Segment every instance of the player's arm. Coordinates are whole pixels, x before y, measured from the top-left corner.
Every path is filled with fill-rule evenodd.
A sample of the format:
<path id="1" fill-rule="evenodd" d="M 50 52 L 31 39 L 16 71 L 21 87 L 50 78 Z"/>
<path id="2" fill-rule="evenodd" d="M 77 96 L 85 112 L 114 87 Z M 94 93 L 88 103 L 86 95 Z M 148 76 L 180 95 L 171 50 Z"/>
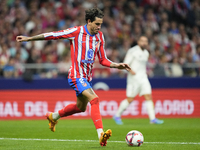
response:
<path id="1" fill-rule="evenodd" d="M 110 67 L 111 68 L 126 69 L 128 71 L 132 70 L 131 69 L 126 63 L 115 63 L 109 60 L 106 55 L 104 45 L 104 38 L 102 34 L 101 39 L 101 41 L 99 50 L 97 54 L 99 59 L 100 64 L 104 66 Z"/>
<path id="2" fill-rule="evenodd" d="M 131 65 L 131 61 L 132 62 L 134 58 L 133 57 L 133 52 L 129 49 L 127 53 L 126 54 L 124 61 L 124 63 L 129 64 L 127 65 Z M 131 69 L 129 72 L 133 75 L 137 74 Z"/>
<path id="3" fill-rule="evenodd" d="M 98 50 L 97 55 L 99 59 L 99 63 L 104 66 L 109 67 L 110 67 L 110 66 L 112 62 L 112 61 L 109 60 L 106 55 L 104 45 L 105 47 L 104 42 L 104 38 L 102 33 L 100 36 L 101 43 L 100 41 L 100 43 L 99 52 Z"/>
<path id="4" fill-rule="evenodd" d="M 16 39 L 17 42 L 32 41 L 39 40 L 45 40 L 44 34 L 39 34 L 41 35 L 31 36 L 33 37 L 21 36 L 17 36 Z"/>
<path id="5" fill-rule="evenodd" d="M 53 40 L 65 38 L 69 38 L 67 39 L 74 37 L 76 33 L 77 29 L 76 27 L 72 28 L 69 28 L 71 29 L 57 31 L 46 33 L 41 34 L 34 36 L 30 37 L 24 36 L 18 36 L 16 37 L 16 41 L 20 42 L 29 41 L 44 40 Z"/>
<path id="6" fill-rule="evenodd" d="M 129 72 L 133 75 L 137 74 L 131 69 Z"/>

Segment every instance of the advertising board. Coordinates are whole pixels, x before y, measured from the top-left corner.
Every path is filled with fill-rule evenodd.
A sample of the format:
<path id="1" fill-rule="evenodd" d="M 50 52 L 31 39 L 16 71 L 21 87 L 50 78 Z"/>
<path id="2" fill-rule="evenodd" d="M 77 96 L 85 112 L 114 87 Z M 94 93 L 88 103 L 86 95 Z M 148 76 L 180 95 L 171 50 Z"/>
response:
<path id="1" fill-rule="evenodd" d="M 74 90 L 2 90 L 0 93 L 0 120 L 25 119 L 43 119 L 46 112 L 50 111 L 55 112 L 64 107 L 70 103 L 76 103 L 76 98 Z M 154 103 L 156 116 L 159 118 L 179 118 L 200 117 L 200 99 L 199 101 L 200 94 L 199 89 L 154 89 L 152 94 Z M 119 90 L 111 90 L 105 91 L 99 90 L 95 91 L 100 99 L 100 109 L 102 118 L 111 118 L 116 112 L 119 106 L 120 102 L 124 99 L 126 93 L 124 89 Z M 146 109 L 145 102 L 144 98 L 137 96 L 135 99 L 123 113 L 122 117 L 127 118 L 146 118 L 148 117 Z M 90 118 L 90 104 L 88 104 L 86 111 L 82 113 L 76 114 L 66 118 L 72 118 L 76 119 L 81 118 Z"/>

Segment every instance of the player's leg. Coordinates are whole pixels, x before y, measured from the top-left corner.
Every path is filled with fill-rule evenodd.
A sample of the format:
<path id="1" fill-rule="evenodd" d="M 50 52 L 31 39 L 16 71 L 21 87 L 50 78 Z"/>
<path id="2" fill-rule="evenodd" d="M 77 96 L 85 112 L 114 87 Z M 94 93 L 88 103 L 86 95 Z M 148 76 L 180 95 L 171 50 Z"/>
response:
<path id="1" fill-rule="evenodd" d="M 47 112 L 45 116 L 48 120 L 49 122 L 48 126 L 49 124 L 49 129 L 53 132 L 55 132 L 55 127 L 58 122 L 59 121 L 54 120 L 52 116 L 53 113 L 51 112 Z"/>
<path id="2" fill-rule="evenodd" d="M 81 93 L 86 89 L 91 88 L 90 84 L 84 79 L 82 78 L 78 78 L 76 79 L 68 79 L 68 82 L 71 87 L 76 91 L 77 101 L 79 103 L 72 103 L 66 106 L 62 109 L 57 112 L 51 113 L 53 112 L 48 112 L 46 115 L 46 116 L 49 121 L 49 127 L 51 130 L 51 131 L 55 132 L 55 125 L 57 124 L 57 120 L 62 117 L 66 117 L 76 113 L 79 113 L 85 111 L 88 101 L 84 99 L 85 100 L 78 100 L 81 99 L 82 95 Z"/>
<path id="3" fill-rule="evenodd" d="M 55 126 L 58 122 L 57 120 L 62 117 L 66 117 L 76 113 L 84 112 L 86 110 L 82 107 L 84 106 L 80 107 L 83 109 L 79 109 L 79 106 L 78 108 L 76 103 L 72 103 L 66 106 L 62 109 L 57 112 L 53 112 L 55 113 L 50 112 L 46 113 L 46 116 L 49 121 L 49 127 L 51 130 L 51 131 L 55 132 Z M 87 104 L 82 104 L 85 105 L 87 106 Z M 78 96 L 77 99 L 79 99 Z"/>
<path id="4" fill-rule="evenodd" d="M 88 89 L 82 92 L 83 98 L 89 102 L 90 102 L 91 106 L 91 117 L 96 128 L 97 129 L 103 129 L 102 121 L 99 109 L 99 98 L 92 89 L 91 87 L 90 89 Z"/>
<path id="5" fill-rule="evenodd" d="M 154 106 L 152 99 L 152 95 L 150 94 L 145 94 L 143 95 L 146 101 L 147 102 L 145 102 L 148 115 L 150 120 L 154 120 L 155 119 L 155 115 Z"/>
<path id="6" fill-rule="evenodd" d="M 88 89 L 82 92 L 82 94 L 86 100 L 90 102 L 91 106 L 91 117 L 95 126 L 95 128 L 96 128 L 99 140 L 101 146 L 106 146 L 107 142 L 107 141 L 112 134 L 112 131 L 110 129 L 105 132 L 103 130 L 102 118 L 101 117 L 99 107 L 99 99 L 97 95 L 96 95 L 92 89 L 91 87 L 90 89 Z"/>
<path id="7" fill-rule="evenodd" d="M 58 111 L 59 116 L 62 117 L 66 117 L 72 115 L 76 113 L 84 112 L 86 110 L 87 102 L 88 101 L 83 101 L 79 100 L 82 99 L 81 96 L 78 96 L 77 99 L 77 103 L 72 103 L 66 106 L 62 109 Z"/>
<path id="8" fill-rule="evenodd" d="M 116 123 L 116 124 L 120 125 L 124 124 L 123 123 L 121 119 L 121 116 L 122 114 L 127 108 L 132 101 L 133 101 L 134 97 L 128 97 L 122 101 L 121 102 L 119 107 L 116 113 L 113 117 L 113 118 Z"/>
<path id="9" fill-rule="evenodd" d="M 140 96 L 143 95 L 146 101 L 146 104 L 147 112 L 149 116 L 150 123 L 155 124 L 161 124 L 165 121 L 161 120 L 160 120 L 155 117 L 155 113 L 154 104 L 152 98 L 152 91 L 150 83 L 148 79 L 144 79 L 144 81 L 142 83 L 141 87 Z"/>
<path id="10" fill-rule="evenodd" d="M 49 112 L 46 114 L 49 121 L 49 127 L 54 133 L 55 129 L 55 125 L 57 124 L 57 120 L 60 118 L 65 117 L 72 115 L 76 113 L 84 112 L 86 110 L 88 101 L 89 101 L 88 98 L 81 94 L 77 95 L 77 103 L 72 103 L 66 106 L 62 109 L 57 112 L 52 113 L 50 112 Z"/>
<path id="11" fill-rule="evenodd" d="M 120 104 L 120 105 L 116 113 L 113 117 L 113 118 L 116 123 L 116 124 L 120 125 L 124 124 L 123 123 L 121 119 L 121 116 L 125 109 L 126 110 L 127 108 L 134 99 L 134 98 L 137 94 L 139 89 L 138 84 L 134 83 L 133 85 L 130 81 L 129 83 L 128 81 L 126 89 L 126 94 L 127 98 L 123 100 Z"/>
<path id="12" fill-rule="evenodd" d="M 149 117 L 150 123 L 158 124 L 162 124 L 164 122 L 161 120 L 156 119 L 155 115 L 155 111 L 153 102 L 152 97 L 152 91 L 150 83 L 148 79 L 149 78 L 144 78 L 141 83 L 141 89 L 139 95 L 141 96 L 143 95 L 146 101 L 146 105 L 147 111 Z"/>
<path id="13" fill-rule="evenodd" d="M 150 123 L 153 124 L 162 124 L 165 122 L 162 120 L 160 120 L 155 117 L 155 112 L 154 105 L 152 99 L 152 95 L 150 94 L 145 94 L 144 96 L 146 101 L 146 105 L 148 116 L 149 114 Z"/>
<path id="14" fill-rule="evenodd" d="M 115 116 L 117 117 L 121 117 L 122 114 L 125 109 L 126 111 L 126 109 L 129 105 L 134 99 L 134 97 L 128 97 L 122 101 L 121 102 L 117 112 Z"/>

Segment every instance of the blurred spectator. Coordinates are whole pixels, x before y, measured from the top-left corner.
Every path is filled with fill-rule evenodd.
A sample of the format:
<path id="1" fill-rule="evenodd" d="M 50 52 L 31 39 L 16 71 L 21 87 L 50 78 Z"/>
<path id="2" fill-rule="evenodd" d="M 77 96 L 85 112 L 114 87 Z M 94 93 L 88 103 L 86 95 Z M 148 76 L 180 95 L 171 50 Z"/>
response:
<path id="1" fill-rule="evenodd" d="M 43 64 L 41 56 L 40 58 L 39 56 L 36 60 L 36 62 L 37 68 L 36 68 L 34 76 L 37 77 L 42 78 L 46 78 L 46 72 L 45 68 L 41 68 L 44 66 L 42 66 Z"/>
<path id="2" fill-rule="evenodd" d="M 165 44 L 168 40 L 168 38 L 169 34 L 167 30 L 168 30 L 167 26 L 164 25 L 164 23 L 161 27 L 161 30 L 159 34 L 158 35 L 158 39 L 162 46 L 163 48 L 164 46 L 164 42 Z"/>
<path id="3" fill-rule="evenodd" d="M 157 64 L 156 65 L 154 69 L 154 76 L 157 77 L 165 77 L 170 76 L 170 72 L 168 67 L 166 63 L 167 63 L 167 59 L 165 55 L 161 55 L 160 58 L 160 62 Z"/>
<path id="4" fill-rule="evenodd" d="M 40 57 L 40 53 L 38 53 L 38 51 L 36 49 L 32 48 L 31 50 L 30 48 L 30 53 L 28 58 L 26 62 L 28 64 L 32 64 L 36 63 L 37 58 Z M 33 69 L 31 69 L 29 70 L 33 73 L 31 74 L 36 74 L 36 72 L 37 68 Z"/>
<path id="5" fill-rule="evenodd" d="M 190 66 L 193 61 L 192 60 L 192 55 L 187 55 L 186 53 L 186 58 L 187 58 L 185 62 L 184 62 L 182 66 L 183 70 L 184 76 L 192 77 L 196 77 L 197 75 L 196 70 L 195 72 L 195 68 Z"/>
<path id="6" fill-rule="evenodd" d="M 170 25 L 170 28 L 169 33 L 170 33 L 174 36 L 172 37 L 176 37 L 176 36 L 179 32 L 177 25 L 177 22 L 176 21 L 172 21 Z"/>
<path id="7" fill-rule="evenodd" d="M 200 35 L 199 37 L 195 35 L 192 35 L 190 43 L 191 49 L 191 54 L 194 55 L 195 55 L 198 47 L 197 46 L 198 42 L 198 38 L 200 38 Z"/>
<path id="8" fill-rule="evenodd" d="M 119 51 L 118 51 L 116 46 L 114 45 L 113 45 L 111 54 L 108 58 L 112 61 L 115 62 L 119 62 L 117 63 L 121 62 L 119 60 Z M 119 74 L 120 70 L 117 70 L 113 68 L 110 68 L 110 76 L 113 77 L 117 77 Z"/>
<path id="9" fill-rule="evenodd" d="M 18 73 L 14 66 L 15 62 L 14 58 L 12 57 L 10 57 L 8 63 L 9 64 L 6 64 L 3 68 L 3 75 L 5 78 L 9 78 L 18 77 Z"/>
<path id="10" fill-rule="evenodd" d="M 150 51 L 149 53 L 149 59 L 147 65 L 147 74 L 149 77 L 153 77 L 154 76 L 153 69 L 157 63 L 157 59 L 156 59 L 155 55 L 153 55 Z"/>
<path id="11" fill-rule="evenodd" d="M 10 54 L 8 47 L 6 44 L 2 44 L 4 45 L 1 45 L 0 58 L 0 65 L 3 66 L 4 66 L 9 62 Z"/>
<path id="12" fill-rule="evenodd" d="M 192 59 L 194 60 L 192 60 L 195 64 L 196 65 L 198 66 L 196 67 L 195 70 L 198 77 L 200 74 L 200 45 L 197 45 L 196 48 L 196 53 L 194 54 Z"/>
<path id="13" fill-rule="evenodd" d="M 65 50 L 62 56 L 61 60 L 58 64 L 58 71 L 60 76 L 62 76 L 67 77 L 68 75 L 68 70 L 70 69 L 71 65 L 70 56 L 70 52 L 66 50 Z"/>
<path id="14" fill-rule="evenodd" d="M 187 19 L 186 17 L 188 26 L 193 27 L 196 25 L 196 20 L 197 22 L 196 18 L 196 14 L 195 13 L 197 7 L 195 5 L 195 1 L 193 1 L 192 3 L 191 1 L 191 6 L 187 14 Z"/>
<path id="15" fill-rule="evenodd" d="M 13 57 L 15 57 L 15 56 L 17 52 L 21 53 L 21 58 L 20 58 L 22 62 L 26 62 L 27 58 L 28 60 L 29 55 L 25 48 L 20 44 L 22 43 L 16 42 L 15 47 L 11 47 L 9 51 L 10 51 L 10 55 Z"/>
<path id="16" fill-rule="evenodd" d="M 54 64 L 55 57 L 54 54 L 50 53 L 49 52 L 46 56 L 46 62 L 45 60 L 46 66 L 47 68 L 45 70 L 47 79 L 48 78 L 56 78 L 58 73 L 57 70 L 56 66 Z"/>
<path id="17" fill-rule="evenodd" d="M 154 34 L 149 41 L 150 51 L 151 49 L 151 51 L 155 49 L 159 49 L 160 52 L 163 52 L 164 50 L 163 46 L 162 46 L 161 42 L 160 42 L 157 34 Z"/>
<path id="18" fill-rule="evenodd" d="M 21 52 L 17 52 L 14 58 L 15 58 L 15 64 L 14 64 L 16 71 L 19 77 L 20 76 L 23 74 L 23 73 L 25 69 L 23 65 L 24 64 L 21 60 Z"/>
<path id="19" fill-rule="evenodd" d="M 137 41 L 138 39 L 142 34 L 142 30 L 140 25 L 135 25 L 133 28 L 133 33 L 134 41 Z M 136 24 L 136 23 L 135 22 L 135 24 Z M 135 42 L 135 44 L 136 44 L 136 43 Z"/>
<path id="20" fill-rule="evenodd" d="M 175 0 L 174 7 L 174 16 L 175 14 L 174 18 L 175 16 L 174 20 L 175 18 L 178 22 L 179 23 L 184 23 L 182 24 L 186 25 L 186 19 L 188 11 L 189 8 L 187 6 L 185 1 L 183 0 Z"/>
<path id="21" fill-rule="evenodd" d="M 193 56 L 193 62 L 198 63 L 200 63 L 200 45 L 197 45 L 196 48 L 196 52 Z"/>
<path id="22" fill-rule="evenodd" d="M 157 22 L 158 22 L 157 19 L 157 18 L 152 9 L 148 9 L 146 13 L 144 14 L 146 14 L 144 24 L 143 22 L 143 27 L 146 31 L 146 29 L 150 29 L 154 32 L 160 31 L 159 30 L 159 26 Z"/>
<path id="23" fill-rule="evenodd" d="M 174 57 L 172 61 L 171 70 L 171 76 L 174 77 L 182 77 L 183 75 L 183 71 L 181 65 L 179 63 L 178 57 Z"/>
<path id="24" fill-rule="evenodd" d="M 167 61 L 168 62 L 172 62 L 172 59 L 175 57 L 177 57 L 177 53 L 174 51 L 173 47 L 168 47 L 165 53 L 165 54 Z"/>
<path id="25" fill-rule="evenodd" d="M 194 11 L 195 21 L 195 25 L 198 26 L 199 30 L 200 28 L 200 4 L 199 0 L 194 0 L 192 3 L 191 11 L 192 9 Z"/>

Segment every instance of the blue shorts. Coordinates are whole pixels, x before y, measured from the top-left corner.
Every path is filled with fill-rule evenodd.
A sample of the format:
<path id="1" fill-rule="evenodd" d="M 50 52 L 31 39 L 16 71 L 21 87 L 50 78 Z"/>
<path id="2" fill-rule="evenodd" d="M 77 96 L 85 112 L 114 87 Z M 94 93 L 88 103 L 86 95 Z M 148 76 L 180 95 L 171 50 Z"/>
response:
<path id="1" fill-rule="evenodd" d="M 82 96 L 82 94 L 81 93 L 85 90 L 91 88 L 92 88 L 92 83 L 87 81 L 85 78 L 77 78 L 73 79 L 68 79 L 68 82 L 71 88 L 72 87 L 76 92 L 76 96 L 79 97 L 77 96 Z"/>

